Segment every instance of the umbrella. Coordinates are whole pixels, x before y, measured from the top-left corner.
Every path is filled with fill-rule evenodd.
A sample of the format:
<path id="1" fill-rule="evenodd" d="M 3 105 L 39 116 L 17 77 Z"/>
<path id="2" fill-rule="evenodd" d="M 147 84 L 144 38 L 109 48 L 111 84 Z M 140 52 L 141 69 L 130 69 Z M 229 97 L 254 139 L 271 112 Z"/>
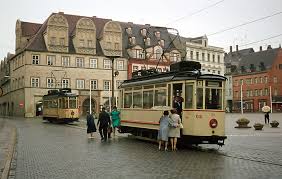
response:
<path id="1" fill-rule="evenodd" d="M 262 106 L 262 111 L 265 112 L 270 112 L 270 107 L 268 106 L 264 106 L 263 108 Z"/>

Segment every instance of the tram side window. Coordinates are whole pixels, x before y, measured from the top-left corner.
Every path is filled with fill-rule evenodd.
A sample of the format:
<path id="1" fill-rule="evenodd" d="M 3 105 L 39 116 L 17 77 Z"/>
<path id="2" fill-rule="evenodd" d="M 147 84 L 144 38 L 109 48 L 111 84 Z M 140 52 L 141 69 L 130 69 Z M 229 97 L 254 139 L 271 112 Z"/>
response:
<path id="1" fill-rule="evenodd" d="M 67 99 L 66 98 L 62 98 L 61 108 L 64 109 L 66 109 L 68 105 L 67 104 Z"/>
<path id="2" fill-rule="evenodd" d="M 166 89 L 156 89 L 155 92 L 155 97 L 154 106 L 166 106 Z"/>
<path id="3" fill-rule="evenodd" d="M 190 109 L 193 108 L 193 85 L 189 84 L 186 84 L 185 87 L 185 107 L 186 109 Z"/>
<path id="4" fill-rule="evenodd" d="M 44 101 L 43 104 L 43 108 L 48 108 L 48 101 Z"/>
<path id="5" fill-rule="evenodd" d="M 58 106 L 57 100 L 56 99 L 52 101 L 51 108 L 57 108 Z"/>
<path id="6" fill-rule="evenodd" d="M 149 90 L 151 91 L 144 91 L 143 94 L 143 108 L 145 109 L 149 109 L 153 107 L 153 90 Z"/>
<path id="7" fill-rule="evenodd" d="M 140 92 L 133 92 L 133 108 L 142 108 L 142 93 Z"/>
<path id="8" fill-rule="evenodd" d="M 222 90 L 220 89 L 206 88 L 206 96 L 205 100 L 206 106 L 205 104 L 206 108 L 207 109 L 222 109 Z"/>
<path id="9" fill-rule="evenodd" d="M 76 97 L 69 97 L 69 108 L 76 108 Z"/>
<path id="10" fill-rule="evenodd" d="M 197 99 L 196 97 L 197 101 L 197 109 L 203 109 L 203 88 L 197 88 Z"/>
<path id="11" fill-rule="evenodd" d="M 125 93 L 124 96 L 124 108 L 131 108 L 132 104 L 132 93 Z"/>

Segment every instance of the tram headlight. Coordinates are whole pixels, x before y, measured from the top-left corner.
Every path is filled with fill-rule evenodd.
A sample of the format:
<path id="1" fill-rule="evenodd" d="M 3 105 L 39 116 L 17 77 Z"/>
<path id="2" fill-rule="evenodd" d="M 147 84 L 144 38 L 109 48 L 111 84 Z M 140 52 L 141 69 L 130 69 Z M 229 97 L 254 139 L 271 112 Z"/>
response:
<path id="1" fill-rule="evenodd" d="M 209 122 L 210 127 L 212 128 L 216 128 L 218 124 L 218 121 L 217 120 L 213 118 L 213 120 L 212 118 Z"/>

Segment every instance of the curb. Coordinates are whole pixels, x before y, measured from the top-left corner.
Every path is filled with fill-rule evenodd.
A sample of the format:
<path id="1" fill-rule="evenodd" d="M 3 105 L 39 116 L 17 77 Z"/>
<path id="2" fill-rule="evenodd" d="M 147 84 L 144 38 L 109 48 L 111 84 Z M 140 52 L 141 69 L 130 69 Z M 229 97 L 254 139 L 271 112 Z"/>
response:
<path id="1" fill-rule="evenodd" d="M 12 142 L 9 146 L 7 158 L 8 158 L 5 163 L 5 164 L 1 177 L 1 179 L 8 179 L 10 171 L 12 159 L 13 159 L 13 155 L 15 150 L 15 146 L 17 137 L 17 131 L 15 127 L 13 127 L 12 130 Z"/>

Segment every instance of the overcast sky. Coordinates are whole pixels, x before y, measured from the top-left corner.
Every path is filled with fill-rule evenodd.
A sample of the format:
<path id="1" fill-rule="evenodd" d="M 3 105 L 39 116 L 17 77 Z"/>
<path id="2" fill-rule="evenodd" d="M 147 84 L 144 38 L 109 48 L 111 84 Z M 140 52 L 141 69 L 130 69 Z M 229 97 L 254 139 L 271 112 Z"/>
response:
<path id="1" fill-rule="evenodd" d="M 0 58 L 1 60 L 6 56 L 8 52 L 15 53 L 15 25 L 17 19 L 28 22 L 43 23 L 52 12 L 57 12 L 61 11 L 66 14 L 70 14 L 88 16 L 96 16 L 102 18 L 107 18 L 118 21 L 131 22 L 141 24 L 147 24 L 170 27 L 177 29 L 182 37 L 194 37 L 211 34 L 222 30 L 277 13 L 282 12 L 282 0 L 184 0 L 142 0 L 138 1 L 128 0 L 7 0 L 1 2 L 0 11 L 0 21 L 1 25 L 0 42 Z M 222 47 L 229 52 L 229 46 L 238 44 L 240 49 L 250 47 L 254 47 L 256 51 L 260 45 L 265 49 L 269 44 L 277 48 L 282 42 L 282 13 L 269 18 L 231 30 L 213 35 L 208 37 L 209 41 L 209 45 Z M 267 40 L 257 43 L 245 46 L 242 45 L 269 38 L 277 35 L 278 37 Z"/>

